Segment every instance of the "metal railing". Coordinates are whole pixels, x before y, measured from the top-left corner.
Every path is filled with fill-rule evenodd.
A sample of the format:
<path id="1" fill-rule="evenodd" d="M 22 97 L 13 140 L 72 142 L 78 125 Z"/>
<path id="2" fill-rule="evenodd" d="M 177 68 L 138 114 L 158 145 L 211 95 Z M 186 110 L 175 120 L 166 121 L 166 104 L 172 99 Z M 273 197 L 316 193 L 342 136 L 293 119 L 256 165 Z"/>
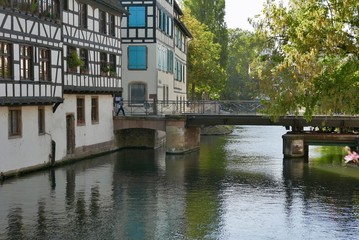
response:
<path id="1" fill-rule="evenodd" d="M 139 103 L 132 103 L 128 101 L 124 101 L 123 107 L 126 114 L 132 116 L 165 115 L 197 114 L 215 115 L 224 114 L 242 115 L 249 114 L 253 115 L 260 114 L 260 111 L 263 107 L 260 101 L 255 100 L 237 101 L 203 101 L 197 100 L 195 101 L 146 101 Z M 116 114 L 119 106 L 115 105 L 114 108 L 114 114 Z M 118 115 L 122 115 L 121 111 Z"/>

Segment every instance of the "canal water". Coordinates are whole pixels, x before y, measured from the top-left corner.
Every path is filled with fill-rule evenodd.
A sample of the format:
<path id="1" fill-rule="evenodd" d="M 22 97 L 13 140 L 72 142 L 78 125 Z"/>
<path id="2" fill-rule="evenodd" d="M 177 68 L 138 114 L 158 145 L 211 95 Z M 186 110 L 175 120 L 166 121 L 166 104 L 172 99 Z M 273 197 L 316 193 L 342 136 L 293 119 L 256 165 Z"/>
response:
<path id="1" fill-rule="evenodd" d="M 125 150 L 60 168 L 36 173 L 15 179 L 10 179 L 0 184 L 0 239 L 182 239 L 359 239 L 359 168 L 355 166 L 344 166 L 342 160 L 343 154 L 340 148 L 314 147 L 310 149 L 310 159 L 307 163 L 302 160 L 284 160 L 282 154 L 282 135 L 286 132 L 282 127 L 255 127 L 245 126 L 239 127 L 229 136 L 207 136 L 201 138 L 201 150 L 187 155 L 166 155 L 163 150 Z"/>

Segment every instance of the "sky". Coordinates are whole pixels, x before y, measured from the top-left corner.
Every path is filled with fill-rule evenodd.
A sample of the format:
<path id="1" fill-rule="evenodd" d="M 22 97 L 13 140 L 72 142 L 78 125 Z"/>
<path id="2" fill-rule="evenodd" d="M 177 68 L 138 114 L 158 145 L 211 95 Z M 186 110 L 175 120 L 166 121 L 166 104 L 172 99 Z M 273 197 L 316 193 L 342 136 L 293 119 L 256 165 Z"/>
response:
<path id="1" fill-rule="evenodd" d="M 225 19 L 228 28 L 240 28 L 246 30 L 253 31 L 253 28 L 249 23 L 247 19 L 252 18 L 256 15 L 260 13 L 263 7 L 263 2 L 264 4 L 265 0 L 226 0 L 226 9 L 225 7 L 226 14 Z"/>

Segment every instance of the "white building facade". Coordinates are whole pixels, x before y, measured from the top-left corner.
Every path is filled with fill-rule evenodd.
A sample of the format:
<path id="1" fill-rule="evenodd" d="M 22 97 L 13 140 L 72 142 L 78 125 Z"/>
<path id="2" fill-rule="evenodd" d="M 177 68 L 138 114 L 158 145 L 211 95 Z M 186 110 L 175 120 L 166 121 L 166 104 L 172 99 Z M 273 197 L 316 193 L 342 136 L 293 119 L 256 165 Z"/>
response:
<path id="1" fill-rule="evenodd" d="M 52 120 L 56 107 L 63 102 L 62 59 L 62 35 L 60 9 L 60 0 L 47 1 L 42 5 L 34 4 L 30 1 L 20 1 L 9 0 L 0 2 L 0 20 L 1 24 L 0 37 L 0 146 L 1 151 L 0 158 L 0 173 L 49 162 L 52 157 L 52 142 L 53 136 L 49 132 L 53 125 Z"/>
<path id="2" fill-rule="evenodd" d="M 121 0 L 123 7 L 129 12 L 128 16 L 123 18 L 122 27 L 123 69 L 123 77 L 124 99 L 131 104 L 140 104 L 144 102 L 156 100 L 163 103 L 170 101 L 185 101 L 187 98 L 187 59 L 186 57 L 188 40 L 192 36 L 180 19 L 183 14 L 178 5 L 174 0 L 143 0 L 137 1 L 125 0 Z M 181 38 L 181 44 L 178 43 Z"/>

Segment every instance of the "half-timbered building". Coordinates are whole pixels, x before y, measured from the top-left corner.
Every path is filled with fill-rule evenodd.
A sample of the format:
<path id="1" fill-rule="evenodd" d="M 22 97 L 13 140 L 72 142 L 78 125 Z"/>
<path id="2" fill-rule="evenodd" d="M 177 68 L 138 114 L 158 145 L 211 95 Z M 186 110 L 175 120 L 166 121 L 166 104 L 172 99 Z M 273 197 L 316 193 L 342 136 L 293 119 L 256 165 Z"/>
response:
<path id="1" fill-rule="evenodd" d="M 186 75 L 187 61 L 186 56 L 187 48 L 186 46 L 191 35 L 185 26 L 181 21 L 182 12 L 177 3 L 173 0 L 121 0 L 122 5 L 130 14 L 123 19 L 122 26 L 123 70 L 123 76 L 124 98 L 131 104 L 142 103 L 149 100 L 154 99 L 161 101 L 165 103 L 170 100 L 175 100 L 182 101 L 186 100 L 187 92 L 186 84 L 187 82 Z"/>
<path id="2" fill-rule="evenodd" d="M 65 141 L 59 143 L 59 157 L 63 158 L 83 155 L 111 149 L 113 145 L 113 96 L 122 94 L 121 75 L 121 69 L 122 53 L 120 36 L 121 30 L 121 20 L 125 11 L 118 0 L 65 0 L 62 15 L 63 26 L 64 80 L 64 103 L 59 107 L 58 122 L 63 124 L 57 131 L 66 131 Z"/>
<path id="3" fill-rule="evenodd" d="M 24 0 L 0 0 L 0 142 L 1 146 L 0 163 L 0 172 L 36 165 L 47 162 L 53 158 L 52 144 L 53 136 L 51 130 L 55 124 L 51 121 L 57 108 L 63 101 L 62 62 L 62 32 L 59 0 L 44 0 L 40 1 Z"/>
<path id="4" fill-rule="evenodd" d="M 113 96 L 122 94 L 121 72 L 122 54 L 120 35 L 122 17 L 126 12 L 118 0 L 0 0 L 0 141 L 0 174 L 36 168 L 59 161 L 114 149 L 113 118 Z"/>

